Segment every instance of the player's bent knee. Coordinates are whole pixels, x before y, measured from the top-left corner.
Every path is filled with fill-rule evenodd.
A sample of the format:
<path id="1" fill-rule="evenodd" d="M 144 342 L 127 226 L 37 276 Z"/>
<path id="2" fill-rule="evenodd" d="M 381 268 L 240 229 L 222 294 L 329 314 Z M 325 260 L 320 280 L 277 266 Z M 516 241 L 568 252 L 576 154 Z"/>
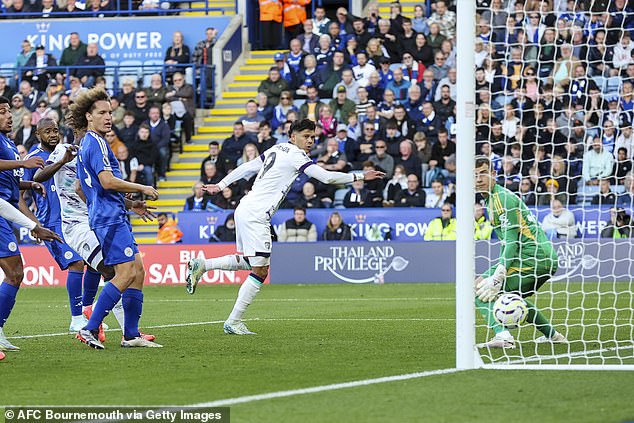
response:
<path id="1" fill-rule="evenodd" d="M 268 274 L 269 267 L 267 266 L 253 266 L 252 269 L 252 273 L 254 274 L 263 280 L 267 278 Z"/>
<path id="2" fill-rule="evenodd" d="M 77 261 L 70 264 L 68 269 L 72 271 L 83 272 L 84 270 L 84 262 L 82 261 Z"/>

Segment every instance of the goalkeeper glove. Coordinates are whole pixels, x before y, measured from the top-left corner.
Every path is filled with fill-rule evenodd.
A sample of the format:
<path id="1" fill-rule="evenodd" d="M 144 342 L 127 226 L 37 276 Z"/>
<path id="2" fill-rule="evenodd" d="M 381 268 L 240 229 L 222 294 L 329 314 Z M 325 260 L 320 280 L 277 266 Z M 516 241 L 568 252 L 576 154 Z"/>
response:
<path id="1" fill-rule="evenodd" d="M 486 278 L 479 282 L 476 288 L 476 295 L 481 301 L 485 302 L 489 302 L 493 300 L 500 291 L 502 286 L 501 282 L 496 281 L 492 276 L 487 278 Z"/>
<path id="2" fill-rule="evenodd" d="M 499 263 L 492 276 L 493 280 L 497 282 L 495 283 L 503 284 L 506 278 L 506 269 L 504 265 L 500 264 Z"/>

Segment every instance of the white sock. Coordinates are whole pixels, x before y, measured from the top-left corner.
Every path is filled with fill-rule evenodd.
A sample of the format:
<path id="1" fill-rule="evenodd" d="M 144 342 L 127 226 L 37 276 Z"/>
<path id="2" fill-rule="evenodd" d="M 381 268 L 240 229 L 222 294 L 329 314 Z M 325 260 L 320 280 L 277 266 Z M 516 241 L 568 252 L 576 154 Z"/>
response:
<path id="1" fill-rule="evenodd" d="M 122 302 L 121 298 L 115 305 L 112 310 L 112 312 L 120 327 L 123 333 L 124 329 L 124 311 L 122 303 Z"/>
<path id="2" fill-rule="evenodd" d="M 242 320 L 243 315 L 247 308 L 253 301 L 260 290 L 261 283 L 251 276 L 250 275 L 240 288 L 236 302 L 230 315 L 228 321 L 238 321 Z"/>
<path id="3" fill-rule="evenodd" d="M 205 267 L 206 271 L 215 270 L 251 270 L 251 267 L 244 257 L 236 254 L 233 254 L 220 257 L 208 259 L 205 260 Z"/>
<path id="4" fill-rule="evenodd" d="M 72 317 L 71 321 L 73 325 L 74 324 L 86 321 L 87 320 L 83 315 L 76 316 L 72 316 Z"/>

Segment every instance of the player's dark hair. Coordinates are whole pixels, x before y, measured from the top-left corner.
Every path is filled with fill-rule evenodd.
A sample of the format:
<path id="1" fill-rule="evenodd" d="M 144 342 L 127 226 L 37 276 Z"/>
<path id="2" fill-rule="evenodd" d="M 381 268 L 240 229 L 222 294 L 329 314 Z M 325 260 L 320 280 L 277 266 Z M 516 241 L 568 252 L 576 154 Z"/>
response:
<path id="1" fill-rule="evenodd" d="M 43 127 L 47 125 L 52 123 L 54 124 L 56 123 L 54 119 L 46 117 L 39 120 L 36 126 L 36 132 L 38 131 Z"/>
<path id="2" fill-rule="evenodd" d="M 486 165 L 489 168 L 491 168 L 491 163 L 489 158 L 484 156 L 477 156 L 475 159 L 475 167 L 476 169 Z"/>
<path id="3" fill-rule="evenodd" d="M 66 120 L 67 126 L 74 129 L 81 130 L 87 129 L 88 123 L 86 117 L 86 113 L 90 113 L 94 110 L 95 104 L 99 101 L 105 101 L 110 102 L 110 98 L 106 91 L 102 88 L 92 88 L 79 95 L 73 104 L 69 105 L 69 111 L 66 116 Z"/>
<path id="4" fill-rule="evenodd" d="M 7 98 L 3 96 L 0 96 L 0 104 L 10 104 L 10 100 Z"/>
<path id="5" fill-rule="evenodd" d="M 300 132 L 305 130 L 309 130 L 314 131 L 316 127 L 314 122 L 308 119 L 303 119 L 301 120 L 297 120 L 292 123 L 290 128 L 289 131 L 289 137 L 292 133 L 296 132 Z"/>

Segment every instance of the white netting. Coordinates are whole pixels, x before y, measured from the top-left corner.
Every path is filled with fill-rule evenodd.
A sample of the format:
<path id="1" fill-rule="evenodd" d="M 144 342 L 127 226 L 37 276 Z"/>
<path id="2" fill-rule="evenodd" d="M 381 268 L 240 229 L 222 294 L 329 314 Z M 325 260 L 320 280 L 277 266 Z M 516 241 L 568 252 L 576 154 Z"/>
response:
<path id="1" fill-rule="evenodd" d="M 557 251 L 559 268 L 554 277 L 529 298 L 569 342 L 560 344 L 534 342 L 543 334 L 530 323 L 510 332 L 515 340 L 515 349 L 479 348 L 484 363 L 509 364 L 634 364 L 634 309 L 633 254 L 634 178 L 632 174 L 634 139 L 632 132 L 634 65 L 630 32 L 634 35 L 634 10 L 627 6 L 627 1 L 492 1 L 490 7 L 480 9 L 476 43 L 476 99 L 478 106 L 476 129 L 476 153 L 489 156 L 498 172 L 498 183 L 516 192 L 532 211 Z M 500 242 L 495 236 L 491 241 L 477 241 L 476 262 L 478 275 L 498 261 Z M 496 335 L 478 312 L 476 318 L 476 343 L 485 343 Z M 540 265 L 541 257 L 535 257 L 536 265 L 529 260 L 516 263 L 516 267 Z"/>

